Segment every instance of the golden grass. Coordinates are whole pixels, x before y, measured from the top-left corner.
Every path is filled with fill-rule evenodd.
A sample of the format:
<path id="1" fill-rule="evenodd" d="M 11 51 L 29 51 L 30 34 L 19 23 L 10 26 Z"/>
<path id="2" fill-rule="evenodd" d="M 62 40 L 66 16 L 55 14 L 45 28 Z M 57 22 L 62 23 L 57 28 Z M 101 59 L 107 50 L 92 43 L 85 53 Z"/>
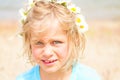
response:
<path id="1" fill-rule="evenodd" d="M 95 68 L 98 72 L 102 76 L 103 80 L 120 80 L 120 75 L 119 77 L 120 71 L 120 33 L 120 21 L 88 21 L 89 23 L 89 30 L 90 31 L 86 32 L 87 42 L 86 50 L 85 51 L 86 55 L 84 59 L 82 61 L 83 63 Z M 25 63 L 26 62 L 21 53 L 22 47 L 22 39 L 18 37 L 13 37 L 17 31 L 18 27 L 17 28 L 18 24 L 17 21 L 1 21 L 0 24 L 0 62 L 0 80 L 15 80 L 16 75 L 20 74 L 21 73 L 31 67 L 30 65 Z"/>

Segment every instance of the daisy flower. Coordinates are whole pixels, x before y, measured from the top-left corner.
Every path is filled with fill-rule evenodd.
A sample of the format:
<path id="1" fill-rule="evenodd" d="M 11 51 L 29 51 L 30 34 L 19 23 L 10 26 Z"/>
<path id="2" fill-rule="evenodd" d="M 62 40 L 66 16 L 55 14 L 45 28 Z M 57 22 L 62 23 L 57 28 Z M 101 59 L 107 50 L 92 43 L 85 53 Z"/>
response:
<path id="1" fill-rule="evenodd" d="M 23 8 L 19 10 L 19 12 L 21 16 L 22 19 L 20 20 L 25 20 L 27 15 L 27 13 Z"/>
<path id="2" fill-rule="evenodd" d="M 31 6 L 33 5 L 33 0 L 28 0 L 28 5 Z"/>
<path id="3" fill-rule="evenodd" d="M 80 27 L 79 25 L 80 31 L 84 33 L 84 32 L 88 31 L 88 24 L 86 22 L 82 22 L 84 23 L 81 23 Z"/>
<path id="4" fill-rule="evenodd" d="M 76 14 L 76 25 L 80 25 L 81 23 L 85 21 L 85 19 L 83 15 L 78 14 L 77 16 Z"/>
<path id="5" fill-rule="evenodd" d="M 70 11 L 74 13 L 80 13 L 80 8 L 72 4 L 70 4 L 67 6 Z"/>
<path id="6" fill-rule="evenodd" d="M 28 0 L 28 5 L 27 10 L 30 10 L 34 5 L 34 4 L 33 0 Z"/>

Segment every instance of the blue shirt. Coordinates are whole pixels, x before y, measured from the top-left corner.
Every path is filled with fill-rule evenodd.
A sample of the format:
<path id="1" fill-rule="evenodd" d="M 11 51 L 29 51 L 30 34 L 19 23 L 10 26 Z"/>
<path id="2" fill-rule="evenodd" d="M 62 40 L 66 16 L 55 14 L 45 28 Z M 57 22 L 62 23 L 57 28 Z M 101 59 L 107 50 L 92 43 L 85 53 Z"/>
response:
<path id="1" fill-rule="evenodd" d="M 78 64 L 74 65 L 72 69 L 72 73 L 70 79 L 71 80 L 101 80 L 100 76 L 99 76 L 95 70 L 89 67 L 82 64 Z M 40 69 L 39 65 L 37 65 L 30 70 L 18 76 L 16 80 L 41 80 L 40 77 L 40 75 L 39 70 L 40 72 L 39 68 Z"/>

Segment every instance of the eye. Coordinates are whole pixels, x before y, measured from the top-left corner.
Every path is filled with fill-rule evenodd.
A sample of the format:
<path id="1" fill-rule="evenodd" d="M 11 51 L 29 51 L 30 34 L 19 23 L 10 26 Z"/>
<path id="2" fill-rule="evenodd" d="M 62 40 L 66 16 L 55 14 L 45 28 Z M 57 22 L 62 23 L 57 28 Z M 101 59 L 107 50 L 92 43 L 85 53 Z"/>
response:
<path id="1" fill-rule="evenodd" d="M 63 42 L 59 41 L 53 41 L 53 44 L 61 44 Z"/>
<path id="2" fill-rule="evenodd" d="M 36 45 L 44 45 L 44 43 L 39 41 L 34 44 Z"/>

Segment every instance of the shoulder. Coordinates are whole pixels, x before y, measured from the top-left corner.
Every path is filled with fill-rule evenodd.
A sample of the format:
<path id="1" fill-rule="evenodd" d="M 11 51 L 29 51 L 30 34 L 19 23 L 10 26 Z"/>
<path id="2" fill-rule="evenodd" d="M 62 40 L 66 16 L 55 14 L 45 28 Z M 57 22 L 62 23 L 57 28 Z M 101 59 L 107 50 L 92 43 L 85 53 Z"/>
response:
<path id="1" fill-rule="evenodd" d="M 96 70 L 92 68 L 82 64 L 77 64 L 73 66 L 73 74 L 76 79 L 77 80 L 81 79 L 82 80 L 101 80 L 101 79 L 100 75 L 96 72 Z"/>
<path id="2" fill-rule="evenodd" d="M 38 74 L 39 69 L 38 71 L 39 67 L 38 65 L 36 66 L 35 66 L 31 69 L 28 71 L 23 73 L 18 76 L 17 76 L 16 80 L 36 80 L 35 78 L 36 76 L 39 77 L 37 76 Z"/>

